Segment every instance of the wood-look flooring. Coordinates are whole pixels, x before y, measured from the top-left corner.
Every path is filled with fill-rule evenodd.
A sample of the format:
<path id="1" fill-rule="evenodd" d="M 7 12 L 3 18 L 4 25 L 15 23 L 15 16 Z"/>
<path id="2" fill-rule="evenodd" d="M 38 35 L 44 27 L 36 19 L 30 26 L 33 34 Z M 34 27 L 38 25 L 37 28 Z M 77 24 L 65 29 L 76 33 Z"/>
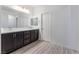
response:
<path id="1" fill-rule="evenodd" d="M 50 44 L 50 42 L 45 41 L 41 40 L 37 40 L 37 41 L 23 47 L 11 53 L 12 54 L 78 54 L 79 52 L 75 50 L 70 49 L 63 47 L 55 45 Z"/>

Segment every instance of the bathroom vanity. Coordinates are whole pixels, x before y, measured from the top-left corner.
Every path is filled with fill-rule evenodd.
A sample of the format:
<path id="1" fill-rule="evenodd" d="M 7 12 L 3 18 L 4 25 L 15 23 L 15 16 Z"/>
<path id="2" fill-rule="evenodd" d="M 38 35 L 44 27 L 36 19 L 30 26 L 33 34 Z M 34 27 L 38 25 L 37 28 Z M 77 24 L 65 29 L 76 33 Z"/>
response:
<path id="1" fill-rule="evenodd" d="M 16 50 L 20 48 L 33 42 L 37 40 L 38 40 L 39 34 L 39 29 L 16 29 L 18 30 L 13 29 L 10 31 L 6 29 L 7 30 L 3 30 L 1 34 L 1 52 L 2 54 L 6 54 Z"/>

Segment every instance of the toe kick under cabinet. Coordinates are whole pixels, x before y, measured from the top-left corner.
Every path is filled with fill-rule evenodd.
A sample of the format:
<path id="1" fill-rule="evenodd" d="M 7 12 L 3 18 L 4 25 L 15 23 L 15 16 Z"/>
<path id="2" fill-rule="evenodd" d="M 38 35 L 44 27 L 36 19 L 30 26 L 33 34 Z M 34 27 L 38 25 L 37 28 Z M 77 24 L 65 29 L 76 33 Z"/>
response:
<path id="1" fill-rule="evenodd" d="M 39 30 L 37 29 L 35 30 L 31 30 L 18 32 L 6 33 L 1 34 L 1 53 L 4 54 L 10 53 L 18 49 L 19 48 L 20 48 L 24 46 L 37 40 L 38 40 L 39 34 Z"/>

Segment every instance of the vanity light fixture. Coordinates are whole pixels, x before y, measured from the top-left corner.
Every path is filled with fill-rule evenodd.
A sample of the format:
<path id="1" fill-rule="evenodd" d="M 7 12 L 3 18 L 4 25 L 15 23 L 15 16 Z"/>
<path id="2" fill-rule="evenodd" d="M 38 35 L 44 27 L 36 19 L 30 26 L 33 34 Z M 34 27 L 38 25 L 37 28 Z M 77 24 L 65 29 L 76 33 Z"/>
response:
<path id="1" fill-rule="evenodd" d="M 17 6 L 11 6 L 11 8 L 16 10 L 19 11 L 29 14 L 30 14 L 30 11 L 27 9 L 23 7 Z"/>

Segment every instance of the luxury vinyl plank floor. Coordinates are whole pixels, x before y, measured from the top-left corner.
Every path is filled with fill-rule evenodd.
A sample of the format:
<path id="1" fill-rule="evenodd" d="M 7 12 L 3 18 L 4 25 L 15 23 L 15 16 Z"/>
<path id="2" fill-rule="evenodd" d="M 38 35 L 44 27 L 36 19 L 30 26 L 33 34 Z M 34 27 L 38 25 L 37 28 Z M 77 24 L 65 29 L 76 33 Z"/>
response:
<path id="1" fill-rule="evenodd" d="M 46 41 L 40 40 L 37 41 L 32 43 L 21 48 L 11 53 L 12 54 L 78 54 L 79 52 L 75 50 L 70 49 L 56 45 L 49 44 L 51 43 Z"/>

